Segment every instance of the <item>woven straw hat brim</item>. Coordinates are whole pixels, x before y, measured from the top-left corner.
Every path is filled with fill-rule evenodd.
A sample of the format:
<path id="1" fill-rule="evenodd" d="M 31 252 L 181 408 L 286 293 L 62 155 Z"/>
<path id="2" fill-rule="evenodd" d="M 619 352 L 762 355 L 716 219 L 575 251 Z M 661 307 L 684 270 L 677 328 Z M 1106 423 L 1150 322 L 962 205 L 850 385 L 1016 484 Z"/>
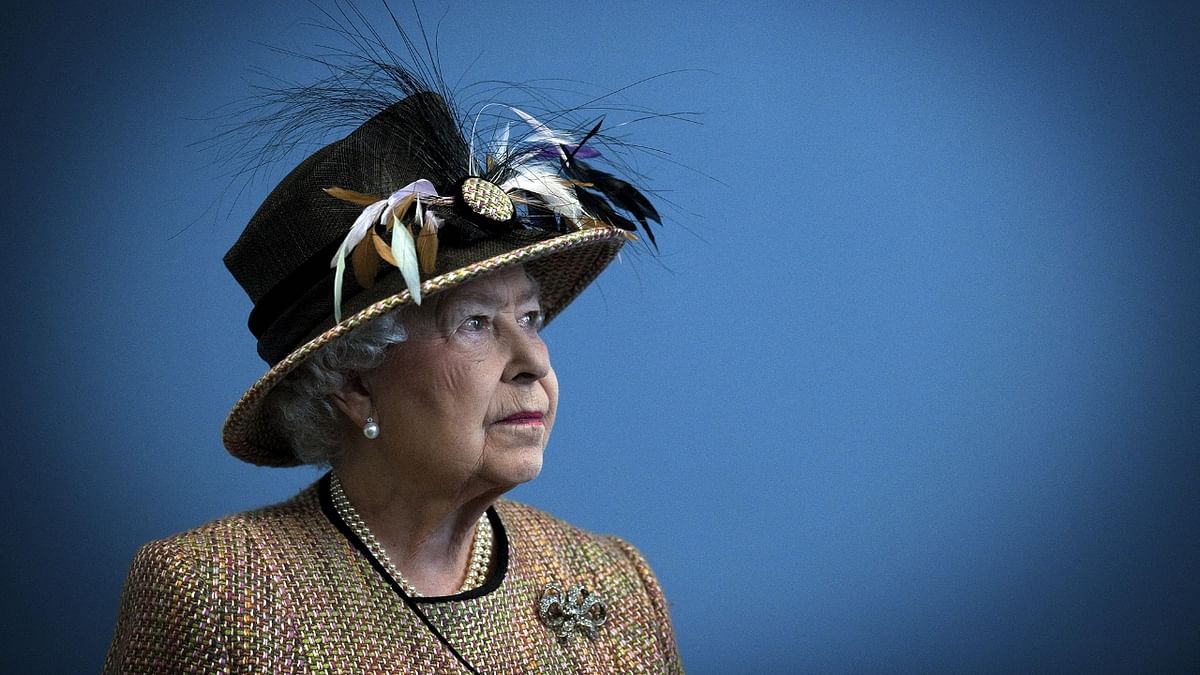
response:
<path id="1" fill-rule="evenodd" d="M 542 309 L 547 323 L 559 313 L 610 263 L 627 239 L 623 231 L 613 227 L 603 226 L 581 230 L 542 241 L 456 269 L 421 283 L 423 298 L 450 290 L 470 280 L 492 272 L 522 265 L 537 279 L 540 287 Z M 410 291 L 405 290 L 374 303 L 326 330 L 296 349 L 274 366 L 243 394 L 226 419 L 222 434 L 224 446 L 234 457 L 256 465 L 282 467 L 300 464 L 283 436 L 276 432 L 264 404 L 269 392 L 291 372 L 319 350 L 338 338 L 384 314 L 411 303 Z"/>

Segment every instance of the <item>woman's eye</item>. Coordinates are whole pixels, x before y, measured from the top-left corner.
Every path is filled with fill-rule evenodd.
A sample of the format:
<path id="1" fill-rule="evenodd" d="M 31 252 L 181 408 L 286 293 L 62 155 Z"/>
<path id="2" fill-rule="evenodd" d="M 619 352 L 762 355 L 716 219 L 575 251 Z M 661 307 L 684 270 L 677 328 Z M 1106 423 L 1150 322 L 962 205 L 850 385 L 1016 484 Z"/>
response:
<path id="1" fill-rule="evenodd" d="M 469 332 L 477 332 L 486 330 L 487 326 L 487 321 L 486 317 L 480 316 L 473 316 L 468 318 L 461 324 L 460 329 Z"/>
<path id="2" fill-rule="evenodd" d="M 544 322 L 544 316 L 540 310 L 532 310 L 522 315 L 520 319 L 521 325 L 536 331 L 541 329 Z"/>

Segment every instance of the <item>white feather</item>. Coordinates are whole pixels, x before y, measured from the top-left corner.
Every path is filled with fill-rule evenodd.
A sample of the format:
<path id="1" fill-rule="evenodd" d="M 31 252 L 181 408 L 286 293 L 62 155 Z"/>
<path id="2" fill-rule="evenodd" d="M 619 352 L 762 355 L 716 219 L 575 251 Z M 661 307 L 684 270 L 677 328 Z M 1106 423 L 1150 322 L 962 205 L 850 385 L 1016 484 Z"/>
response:
<path id="1" fill-rule="evenodd" d="M 510 106 L 510 109 L 524 120 L 526 124 L 532 128 L 534 132 L 530 139 L 546 142 L 553 145 L 557 148 L 562 159 L 566 160 L 567 158 L 562 146 L 571 144 L 570 139 L 554 131 L 527 113 L 517 108 Z"/>
<path id="2" fill-rule="evenodd" d="M 575 220 L 587 215 L 575 195 L 573 186 L 562 178 L 549 166 L 533 164 L 516 168 L 514 174 L 499 186 L 505 191 L 523 190 L 540 196 L 549 208 L 563 216 Z"/>
<path id="3" fill-rule="evenodd" d="M 489 107 L 498 106 L 502 104 L 493 102 L 482 106 L 472 122 L 471 132 L 469 142 L 468 169 L 471 175 L 475 175 L 474 173 L 478 165 L 476 164 L 474 151 L 475 147 L 476 130 L 479 119 L 482 115 Z M 505 138 L 507 141 L 507 131 Z"/>
<path id="4" fill-rule="evenodd" d="M 407 287 L 415 304 L 420 305 L 422 300 L 419 273 L 418 258 L 414 239 L 407 226 L 397 218 L 393 218 L 392 228 L 391 251 Z M 418 217 L 420 217 L 420 205 L 418 201 Z"/>
<path id="5" fill-rule="evenodd" d="M 497 162 L 502 163 L 508 159 L 508 146 L 511 124 L 506 123 L 504 128 L 496 142 L 495 141 L 494 152 Z"/>
<path id="6" fill-rule="evenodd" d="M 365 207 L 363 211 L 356 219 L 331 262 L 331 267 L 335 267 L 339 259 L 347 257 L 357 244 L 363 240 L 388 205 L 388 200 L 381 200 Z"/>
<path id="7" fill-rule="evenodd" d="M 334 301 L 335 321 L 341 322 L 341 301 L 342 289 L 347 259 L 352 251 L 368 234 L 376 221 L 388 206 L 388 200 L 381 200 L 365 207 L 363 211 L 356 219 L 331 262 L 331 267 L 336 268 L 334 284 Z"/>

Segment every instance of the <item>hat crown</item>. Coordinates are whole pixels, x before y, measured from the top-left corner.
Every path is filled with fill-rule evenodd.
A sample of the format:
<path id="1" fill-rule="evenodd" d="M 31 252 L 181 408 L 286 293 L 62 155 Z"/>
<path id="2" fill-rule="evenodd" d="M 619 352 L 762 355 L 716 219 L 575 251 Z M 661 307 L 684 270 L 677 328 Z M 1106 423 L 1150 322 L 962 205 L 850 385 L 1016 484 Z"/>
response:
<path id="1" fill-rule="evenodd" d="M 440 188 L 461 177 L 452 174 L 452 167 L 465 167 L 468 150 L 452 114 L 442 97 L 429 91 L 409 96 L 381 111 L 345 137 L 322 148 L 298 165 L 273 189 L 224 258 L 227 267 L 255 304 L 293 273 L 297 267 L 340 241 L 362 209 L 327 195 L 323 188 L 338 186 L 368 194 L 384 195 L 420 177 L 431 181 Z M 446 130 L 456 131 L 448 139 Z"/>
<path id="2" fill-rule="evenodd" d="M 294 168 L 270 193 L 223 259 L 228 269 L 255 305 L 249 321 L 251 332 L 260 340 L 259 351 L 268 362 L 274 362 L 329 313 L 325 307 L 315 308 L 304 318 L 296 316 L 295 305 L 318 297 L 309 291 L 320 285 L 327 297 L 332 286 L 331 258 L 362 208 L 326 194 L 324 188 L 339 187 L 381 197 L 421 177 L 432 182 L 440 190 L 462 177 L 454 174 L 467 165 L 468 148 L 451 111 L 439 94 L 422 91 L 389 106 L 343 138 L 320 149 Z M 271 326 L 287 313 L 287 337 L 273 336 Z"/>

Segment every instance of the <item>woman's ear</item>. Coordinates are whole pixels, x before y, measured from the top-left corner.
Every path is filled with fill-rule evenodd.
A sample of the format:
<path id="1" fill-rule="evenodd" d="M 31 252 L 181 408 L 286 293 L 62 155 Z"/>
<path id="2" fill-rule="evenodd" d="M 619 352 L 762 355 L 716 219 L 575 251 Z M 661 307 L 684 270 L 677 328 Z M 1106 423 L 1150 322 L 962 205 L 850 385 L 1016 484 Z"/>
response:
<path id="1" fill-rule="evenodd" d="M 370 392 L 365 383 L 358 373 L 351 373 L 339 388 L 333 391 L 331 395 L 334 404 L 349 420 L 355 427 L 361 427 L 369 416 L 373 415 L 373 403 Z"/>

